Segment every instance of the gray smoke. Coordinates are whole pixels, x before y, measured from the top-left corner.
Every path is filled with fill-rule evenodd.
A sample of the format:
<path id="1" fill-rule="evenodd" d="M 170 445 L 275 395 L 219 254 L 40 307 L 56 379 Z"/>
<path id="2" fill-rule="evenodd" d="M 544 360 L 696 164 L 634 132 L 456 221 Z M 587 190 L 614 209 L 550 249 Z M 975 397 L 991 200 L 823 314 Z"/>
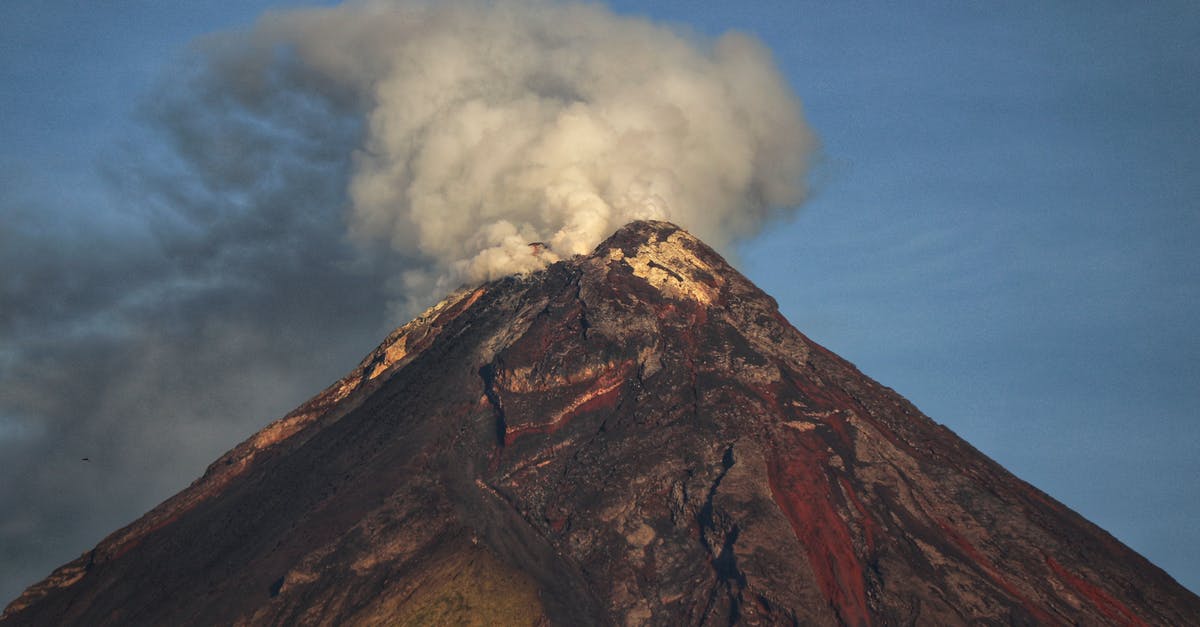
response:
<path id="1" fill-rule="evenodd" d="M 554 259 L 587 252 L 619 226 L 635 218 L 671 219 L 718 247 L 752 236 L 771 220 L 792 212 L 804 198 L 807 163 L 816 145 L 795 99 L 759 43 L 735 33 L 713 40 L 614 14 L 599 6 L 535 2 L 435 3 L 362 2 L 331 8 L 269 13 L 250 29 L 212 35 L 194 43 L 143 106 L 143 134 L 105 157 L 103 167 L 124 209 L 116 215 L 57 210 L 12 180 L 0 187 L 0 416 L 0 596 L 8 598 L 192 480 L 218 454 L 342 374 L 393 326 L 459 284 L 537 269 Z M 537 241 L 549 248 L 536 256 L 527 244 Z"/>

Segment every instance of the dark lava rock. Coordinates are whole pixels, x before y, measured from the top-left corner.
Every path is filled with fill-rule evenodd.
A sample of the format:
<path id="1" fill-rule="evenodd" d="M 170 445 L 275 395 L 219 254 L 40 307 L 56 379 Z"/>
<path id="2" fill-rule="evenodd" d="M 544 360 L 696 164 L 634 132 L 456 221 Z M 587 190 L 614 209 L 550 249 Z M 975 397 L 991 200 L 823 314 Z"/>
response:
<path id="1" fill-rule="evenodd" d="M 620 230 L 589 256 L 554 264 L 544 271 L 460 292 L 394 333 L 349 376 L 223 456 L 194 484 L 24 593 L 6 609 L 3 624 L 630 624 L 1185 624 L 1200 621 L 1200 600 L 1155 566 L 1061 504 L 1010 474 L 900 397 L 799 333 L 779 314 L 775 303 L 700 242 L 671 224 L 639 221 Z"/>

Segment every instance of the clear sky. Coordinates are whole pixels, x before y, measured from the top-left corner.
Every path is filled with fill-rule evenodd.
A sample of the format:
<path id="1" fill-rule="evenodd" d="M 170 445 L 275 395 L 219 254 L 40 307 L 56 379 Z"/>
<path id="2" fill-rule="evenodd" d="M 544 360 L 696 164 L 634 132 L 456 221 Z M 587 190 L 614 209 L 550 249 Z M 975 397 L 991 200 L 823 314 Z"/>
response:
<path id="1" fill-rule="evenodd" d="M 1200 5 L 1190 2 L 1122 3 L 922 3 L 684 2 L 615 2 L 613 9 L 715 35 L 734 28 L 761 38 L 790 82 L 823 146 L 812 198 L 795 218 L 740 246 L 736 265 L 777 300 L 794 326 L 898 392 L 1006 467 L 1115 535 L 1194 591 L 1200 588 L 1200 251 Z M 212 304 L 198 287 L 180 297 L 175 278 L 121 295 L 120 310 L 145 310 L 149 301 L 172 303 L 139 320 L 198 339 L 193 357 L 212 366 L 194 372 L 173 364 L 178 355 L 136 360 L 142 370 L 104 379 L 132 351 L 160 354 L 157 344 L 124 345 L 95 312 L 113 311 L 113 291 L 151 259 L 194 260 L 211 239 L 163 238 L 126 179 L 129 155 L 156 153 L 143 123 L 146 98 L 195 35 L 251 23 L 268 2 L 44 2 L 0 3 L 0 262 L 8 264 L 0 289 L 0 476 L 19 478 L 0 493 L 0 596 L 8 598 L 197 477 L 209 460 L 347 370 L 385 331 L 386 312 L 342 313 L 378 299 L 370 288 L 311 279 L 306 265 L 280 282 L 313 281 L 327 290 L 311 297 L 284 290 L 249 295 L 246 302 Z M 96 372 L 104 393 L 76 380 L 32 377 L 13 365 L 35 347 L 53 374 Z M 29 393 L 105 401 L 98 407 L 79 401 L 45 410 L 103 418 L 41 420 Z M 280 337 L 251 336 L 240 320 L 278 316 Z M 139 405 L 164 411 L 173 404 L 189 407 L 123 426 Z M 170 399 L 148 400 L 138 377 L 173 391 Z M 212 315 L 182 324 L 172 314 L 203 305 Z M 234 362 L 256 350 L 253 387 Z M 287 340 L 324 335 L 315 356 Z M 104 434 L 140 433 L 139 447 Z M 299 354 L 319 364 L 294 375 Z M 279 308 L 326 312 L 301 319 Z M 257 421 L 223 419 L 224 414 L 262 415 Z M 209 351 L 224 341 L 251 348 Z M 190 372 L 185 386 L 169 373 Z M 223 368 L 209 380 L 189 380 Z"/>

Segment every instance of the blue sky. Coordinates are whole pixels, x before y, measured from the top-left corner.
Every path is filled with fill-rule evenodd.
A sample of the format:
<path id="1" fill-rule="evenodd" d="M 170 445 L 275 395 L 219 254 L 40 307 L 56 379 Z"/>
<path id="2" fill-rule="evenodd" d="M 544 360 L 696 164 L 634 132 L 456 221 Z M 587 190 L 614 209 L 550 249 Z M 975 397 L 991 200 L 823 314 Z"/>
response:
<path id="1" fill-rule="evenodd" d="M 714 34 L 737 28 L 762 38 L 799 97 L 824 147 L 811 199 L 794 219 L 739 247 L 738 266 L 778 301 L 796 327 L 898 392 L 1022 478 L 1051 494 L 1151 559 L 1192 590 L 1200 590 L 1200 268 L 1200 83 L 1200 6 L 1190 3 L 756 3 L 616 2 L 612 8 Z M 111 171 L 146 138 L 136 123 L 139 105 L 192 37 L 248 23 L 269 3 L 258 2 L 118 3 L 45 2 L 0 4 L 0 247 L 17 240 L 68 268 L 88 246 L 125 245 L 132 268 L 144 243 L 111 182 Z M 93 529 L 81 531 L 59 520 L 34 546 L 61 564 L 186 483 L 175 478 L 151 485 L 138 496 L 113 493 L 120 505 L 94 515 Z M 349 347 L 329 350 L 327 368 L 286 386 L 255 411 L 278 416 L 347 368 L 379 337 L 369 316 Z M 205 444 L 178 474 L 190 478 L 247 432 L 217 424 L 196 437 Z M 72 298 L 45 301 L 47 320 L 72 320 L 68 310 L 105 297 L 71 284 Z M 13 218 L 18 210 L 53 217 L 71 237 L 37 235 Z M 0 415 L 0 438 L 15 442 L 38 428 L 37 419 Z M 0 543 L 28 537 L 32 521 L 0 520 Z M 27 549 L 0 545 L 0 558 L 29 560 Z M 24 573 L 0 581 L 6 598 L 17 593 Z M 25 321 L 0 333 L 45 334 Z M 73 449 L 47 453 L 46 465 L 78 453 Z M 26 494 L 12 497 L 15 507 L 44 503 Z M 124 266 L 117 262 L 105 277 L 117 277 Z"/>

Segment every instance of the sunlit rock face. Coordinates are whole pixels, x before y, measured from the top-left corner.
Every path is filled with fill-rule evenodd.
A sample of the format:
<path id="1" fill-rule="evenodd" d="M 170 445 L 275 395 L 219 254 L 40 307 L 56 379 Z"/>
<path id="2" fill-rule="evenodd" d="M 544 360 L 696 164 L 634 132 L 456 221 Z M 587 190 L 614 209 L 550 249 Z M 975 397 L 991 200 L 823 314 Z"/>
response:
<path id="1" fill-rule="evenodd" d="M 354 372 L 216 461 L 196 483 L 34 587 L 8 607 L 4 624 L 624 624 L 1188 624 L 1200 616 L 1200 599 L 1106 533 L 998 466 L 900 397 L 799 333 L 778 313 L 776 304 L 701 242 L 667 222 L 637 222 L 623 228 L 588 255 L 456 293 L 386 339 Z"/>

